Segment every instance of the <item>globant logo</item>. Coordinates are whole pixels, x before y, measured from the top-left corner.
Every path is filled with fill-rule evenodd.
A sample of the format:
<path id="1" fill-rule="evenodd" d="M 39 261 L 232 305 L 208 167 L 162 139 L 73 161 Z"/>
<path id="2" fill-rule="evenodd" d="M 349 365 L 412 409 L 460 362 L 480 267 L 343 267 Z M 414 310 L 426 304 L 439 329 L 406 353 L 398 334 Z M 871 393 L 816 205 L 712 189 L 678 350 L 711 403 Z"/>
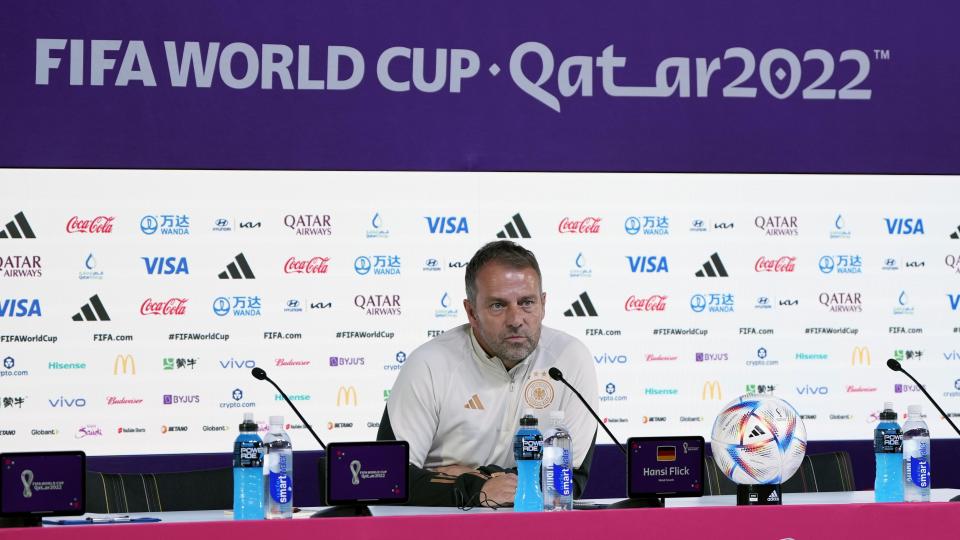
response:
<path id="1" fill-rule="evenodd" d="M 368 316 L 401 316 L 401 304 L 400 295 L 392 294 L 377 294 L 375 295 L 356 295 L 354 299 L 354 305 L 363 311 Z"/>
<path id="2" fill-rule="evenodd" d="M 366 238 L 371 239 L 377 238 L 384 239 L 388 238 L 390 235 L 389 229 L 385 227 L 381 216 L 378 211 L 371 219 L 371 229 L 366 230 Z"/>
<path id="3" fill-rule="evenodd" d="M 624 307 L 626 312 L 635 311 L 652 311 L 661 312 L 666 310 L 666 301 L 668 297 L 665 295 L 654 295 L 644 298 L 639 298 L 632 294 L 625 302 Z"/>
<path id="4" fill-rule="evenodd" d="M 0 372 L 0 378 L 9 377 L 14 377 L 29 376 L 29 370 L 14 370 L 16 363 L 14 357 L 10 356 L 7 356 L 3 358 L 2 364 L 3 368 Z"/>
<path id="5" fill-rule="evenodd" d="M 401 273 L 401 263 L 399 255 L 375 255 L 371 256 L 360 256 L 355 259 L 354 264 L 354 269 L 357 274 L 363 276 L 373 273 L 373 275 L 384 275 L 399 276 Z"/>
<path id="6" fill-rule="evenodd" d="M 600 223 L 603 218 L 595 217 L 588 217 L 578 220 L 573 220 L 564 216 L 558 227 L 558 232 L 561 234 L 567 233 L 576 234 L 599 234 L 600 230 Z"/>
<path id="7" fill-rule="evenodd" d="M 456 317 L 459 315 L 459 311 L 454 307 L 453 307 L 448 293 L 444 292 L 439 302 L 440 306 L 435 312 L 435 318 L 447 318 Z"/>
<path id="8" fill-rule="evenodd" d="M 290 257 L 285 263 L 283 271 L 287 274 L 326 274 L 328 270 L 329 257 L 315 256 L 309 259 L 299 260 L 295 257 Z"/>
<path id="9" fill-rule="evenodd" d="M 112 216 L 104 216 L 100 215 L 90 219 L 81 219 L 77 216 L 74 216 L 69 219 L 66 226 L 66 232 L 69 234 L 79 233 L 94 234 L 108 234 L 112 232 L 113 222 L 115 218 Z"/>
<path id="10" fill-rule="evenodd" d="M 705 311 L 709 313 L 731 313 L 735 311 L 734 302 L 734 295 L 731 293 L 707 293 L 706 295 L 697 293 L 692 296 L 690 302 L 690 307 L 693 312 L 700 313 Z"/>
<path id="11" fill-rule="evenodd" d="M 35 437 L 51 436 L 55 436 L 60 433 L 58 429 L 54 428 L 50 428 L 48 429 L 31 429 L 30 434 Z"/>
<path id="12" fill-rule="evenodd" d="M 254 408 L 257 404 L 252 401 L 244 401 L 244 393 L 241 388 L 236 388 L 231 392 L 230 396 L 232 400 L 227 402 L 220 402 L 218 407 L 227 409 L 238 408 Z"/>
<path id="13" fill-rule="evenodd" d="M 660 215 L 648 215 L 644 216 L 631 216 L 627 217 L 624 223 L 625 232 L 629 235 L 634 236 L 639 234 L 646 235 L 661 236 L 669 234 L 669 220 L 668 216 Z"/>
<path id="14" fill-rule="evenodd" d="M 823 255 L 819 261 L 818 266 L 821 273 L 828 274 L 836 272 L 838 274 L 858 274 L 862 273 L 862 257 L 859 255 L 839 255 L 833 256 Z"/>
<path id="15" fill-rule="evenodd" d="M 330 367 L 351 366 L 355 366 L 357 367 L 365 365 L 365 357 L 348 357 L 332 356 L 328 358 Z"/>
<path id="16" fill-rule="evenodd" d="M 235 317 L 259 317 L 261 314 L 262 302 L 260 296 L 233 296 L 232 298 L 224 297 L 217 297 L 213 302 L 212 306 L 214 314 L 220 317 L 231 315 Z"/>
<path id="17" fill-rule="evenodd" d="M 762 256 L 755 261 L 755 272 L 761 272 L 784 273 L 794 273 L 797 257 L 793 256 L 784 256 L 768 259 Z"/>
<path id="18" fill-rule="evenodd" d="M 704 417 L 700 416 L 680 416 L 678 420 L 682 423 L 695 422 L 700 422 L 704 421 Z"/>
<path id="19" fill-rule="evenodd" d="M 145 299 L 141 305 L 140 312 L 142 316 L 152 315 L 157 316 L 181 316 L 185 315 L 188 299 L 175 297 L 167 300 L 155 301 L 151 298 Z"/>
<path id="20" fill-rule="evenodd" d="M 148 235 L 153 235 L 159 232 L 162 235 L 190 235 L 190 220 L 188 215 L 161 214 L 163 215 L 146 215 L 141 218 L 140 223 L 140 228 L 143 234 Z"/>
<path id="21" fill-rule="evenodd" d="M 7 256 L 0 256 L 0 276 L 17 278 L 24 277 L 34 277 L 38 278 L 42 276 L 42 263 L 41 256 L 37 255 L 9 255 Z"/>
<path id="22" fill-rule="evenodd" d="M 754 220 L 754 225 L 768 236 L 798 236 L 799 232 L 799 228 L 797 222 L 797 216 L 785 216 L 773 215 L 771 216 L 756 216 Z"/>
<path id="23" fill-rule="evenodd" d="M 283 219 L 284 226 L 291 230 L 298 236 L 328 236 L 332 235 L 331 216 L 326 214 L 321 215 L 317 214 L 286 214 Z"/>

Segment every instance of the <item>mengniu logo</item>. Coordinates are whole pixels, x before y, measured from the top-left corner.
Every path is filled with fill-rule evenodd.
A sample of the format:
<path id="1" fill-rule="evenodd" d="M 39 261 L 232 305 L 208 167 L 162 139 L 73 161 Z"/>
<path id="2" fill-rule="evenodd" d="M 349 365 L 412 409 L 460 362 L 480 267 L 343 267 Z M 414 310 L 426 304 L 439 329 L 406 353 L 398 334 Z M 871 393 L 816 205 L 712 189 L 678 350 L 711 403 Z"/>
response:
<path id="1" fill-rule="evenodd" d="M 597 217 L 588 217 L 578 220 L 574 220 L 564 217 L 558 226 L 558 232 L 561 234 L 567 233 L 574 234 L 600 234 L 600 224 L 603 218 Z"/>
<path id="2" fill-rule="evenodd" d="M 517 239 L 519 238 L 528 239 L 532 237 L 521 215 L 518 213 L 512 216 L 511 220 L 506 223 L 501 231 L 496 234 L 497 238 L 505 239 L 506 238 Z"/>
<path id="3" fill-rule="evenodd" d="M 107 234 L 112 233 L 113 222 L 116 217 L 99 215 L 91 219 L 82 219 L 77 216 L 70 217 L 66 225 L 66 232 L 69 234 L 77 233 L 98 234 Z"/>
<path id="4" fill-rule="evenodd" d="M 113 369 L 113 375 L 136 375 L 136 362 L 134 357 L 129 354 L 118 354 L 114 360 Z"/>
<path id="5" fill-rule="evenodd" d="M 626 256 L 631 273 L 665 273 L 669 272 L 667 259 L 665 256 L 649 255 L 643 256 Z"/>
<path id="6" fill-rule="evenodd" d="M 41 307 L 39 299 L 15 299 L 8 298 L 4 299 L 0 299 L 0 317 L 14 317 L 18 318 L 29 317 L 42 317 Z"/>
<path id="7" fill-rule="evenodd" d="M 853 348 L 851 355 L 851 365 L 854 366 L 859 365 L 864 366 L 862 365 L 871 366 L 871 356 L 870 349 L 867 347 L 857 346 Z"/>
<path id="8" fill-rule="evenodd" d="M 332 235 L 331 215 L 326 214 L 286 214 L 283 219 L 284 226 L 293 231 L 298 236 L 328 236 Z"/>
<path id="9" fill-rule="evenodd" d="M 145 265 L 147 274 L 150 275 L 166 275 L 189 274 L 188 262 L 186 257 L 141 257 Z"/>
<path id="10" fill-rule="evenodd" d="M 701 394 L 701 399 L 705 401 L 708 400 L 723 400 L 721 384 L 718 381 L 714 380 L 704 382 Z"/>
<path id="11" fill-rule="evenodd" d="M 960 293 L 955 294 L 947 294 L 951 310 L 957 311 L 960 306 Z"/>
<path id="12" fill-rule="evenodd" d="M 358 404 L 358 397 L 356 387 L 352 386 L 340 386 L 337 392 L 336 401 L 336 407 L 347 406 L 352 406 L 356 407 Z"/>
<path id="13" fill-rule="evenodd" d="M 295 257 L 290 257 L 286 262 L 284 266 L 284 274 L 326 274 L 329 268 L 328 264 L 331 258 L 327 257 L 315 256 L 308 259 L 299 260 Z"/>
<path id="14" fill-rule="evenodd" d="M 37 255 L 11 255 L 7 256 L 0 256 L 0 277 L 10 277 L 14 278 L 23 277 L 42 277 L 42 263 L 41 256 Z"/>
<path id="15" fill-rule="evenodd" d="M 152 298 L 145 299 L 141 305 L 140 312 L 142 316 L 152 315 L 155 316 L 181 316 L 185 315 L 188 299 L 175 297 L 165 300 L 155 300 Z"/>
<path id="16" fill-rule="evenodd" d="M 33 230 L 22 211 L 15 214 L 14 219 L 6 224 L 4 228 L 0 229 L 0 239 L 37 239 Z"/>
<path id="17" fill-rule="evenodd" d="M 919 218 L 891 217 L 884 217 L 887 233 L 890 235 L 924 235 L 923 219 Z"/>
<path id="18" fill-rule="evenodd" d="M 141 218 L 140 223 L 141 232 L 146 235 L 153 235 L 158 233 L 161 235 L 190 235 L 190 220 L 189 215 L 165 214 L 159 215 L 146 215 Z"/>
<path id="19" fill-rule="evenodd" d="M 467 234 L 469 233 L 468 221 L 466 217 L 460 216 L 424 216 L 429 233 L 434 235 Z"/>

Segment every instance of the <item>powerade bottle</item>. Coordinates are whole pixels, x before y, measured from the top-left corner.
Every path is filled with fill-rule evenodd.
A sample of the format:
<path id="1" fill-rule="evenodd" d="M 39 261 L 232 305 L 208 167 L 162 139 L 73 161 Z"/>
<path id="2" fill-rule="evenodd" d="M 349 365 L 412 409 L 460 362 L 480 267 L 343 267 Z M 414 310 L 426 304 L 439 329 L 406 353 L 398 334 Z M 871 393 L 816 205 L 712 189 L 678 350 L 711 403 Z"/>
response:
<path id="1" fill-rule="evenodd" d="M 264 511 L 263 506 L 264 496 L 262 468 L 263 464 L 263 443 L 257 432 L 258 426 L 253 420 L 253 413 L 244 413 L 243 423 L 239 425 L 239 434 L 234 443 L 233 458 L 233 511 L 235 520 L 260 520 L 264 518 Z"/>
<path id="2" fill-rule="evenodd" d="M 265 482 L 265 519 L 291 519 L 293 515 L 293 484 L 293 454 L 290 439 L 283 429 L 283 416 L 270 416 L 270 429 L 264 440 L 264 444 L 266 451 L 263 473 Z"/>
<path id="3" fill-rule="evenodd" d="M 880 422 L 874 430 L 874 448 L 876 460 L 875 497 L 875 502 L 904 502 L 902 467 L 903 456 L 902 449 L 902 431 L 897 421 L 897 414 L 893 409 L 892 402 L 884 402 L 884 409 L 880 415 Z"/>
<path id="4" fill-rule="evenodd" d="M 552 427 L 546 434 L 543 444 L 543 453 L 541 474 L 544 511 L 573 510 L 573 485 L 571 449 L 572 445 L 572 439 L 568 431 L 562 424 L 564 417 L 563 411 L 551 411 L 549 416 Z"/>
<path id="5" fill-rule="evenodd" d="M 518 480 L 514 503 L 514 512 L 541 512 L 543 508 L 543 497 L 541 492 L 539 476 L 542 456 L 543 437 L 537 426 L 539 421 L 532 413 L 528 412 L 520 419 L 520 427 L 514 438 L 514 452 L 518 470 Z"/>
<path id="6" fill-rule="evenodd" d="M 931 485 L 930 452 L 930 440 L 928 426 L 922 418 L 922 407 L 918 405 L 909 405 L 908 410 L 908 418 L 903 427 L 903 466 L 904 500 L 908 502 L 929 502 Z"/>

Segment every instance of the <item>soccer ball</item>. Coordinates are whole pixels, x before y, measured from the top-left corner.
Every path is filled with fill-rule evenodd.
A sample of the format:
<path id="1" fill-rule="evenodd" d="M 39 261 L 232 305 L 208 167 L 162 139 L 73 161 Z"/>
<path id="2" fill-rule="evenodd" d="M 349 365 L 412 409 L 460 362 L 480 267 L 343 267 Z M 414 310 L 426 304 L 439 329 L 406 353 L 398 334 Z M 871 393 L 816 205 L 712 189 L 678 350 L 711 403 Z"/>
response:
<path id="1" fill-rule="evenodd" d="M 748 394 L 735 399 L 726 405 L 716 418 L 712 430 L 712 453 L 717 466 L 729 479 L 738 484 L 779 484 L 790 478 L 801 465 L 806 450 L 806 431 L 802 420 L 792 406 L 784 400 L 771 396 Z"/>

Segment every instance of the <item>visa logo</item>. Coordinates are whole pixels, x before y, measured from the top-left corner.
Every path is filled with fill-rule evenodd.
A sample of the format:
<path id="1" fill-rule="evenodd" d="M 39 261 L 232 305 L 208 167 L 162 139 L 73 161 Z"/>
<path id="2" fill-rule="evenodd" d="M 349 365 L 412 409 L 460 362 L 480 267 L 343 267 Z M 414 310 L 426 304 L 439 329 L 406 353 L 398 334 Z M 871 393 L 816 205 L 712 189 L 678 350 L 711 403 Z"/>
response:
<path id="1" fill-rule="evenodd" d="M 951 309 L 955 311 L 960 307 L 960 294 L 948 294 L 949 301 L 951 306 Z"/>
<path id="2" fill-rule="evenodd" d="M 467 220 L 465 217 L 447 216 L 440 216 L 436 217 L 425 217 L 431 234 L 452 234 L 469 233 Z"/>
<path id="3" fill-rule="evenodd" d="M 802 387 L 796 387 L 796 390 L 799 395 L 827 395 L 829 391 L 827 386 L 819 386 L 815 387 L 810 385 L 805 385 Z"/>
<path id="4" fill-rule="evenodd" d="M 19 317 L 42 316 L 39 299 L 5 299 L 0 304 L 0 317 Z"/>
<path id="5" fill-rule="evenodd" d="M 162 275 L 185 274 L 189 274 L 188 263 L 186 257 L 141 257 L 145 264 L 147 273 L 151 275 Z"/>
<path id="6" fill-rule="evenodd" d="M 256 367 L 256 363 L 253 359 L 248 360 L 244 360 L 238 361 L 232 358 L 229 360 L 220 360 L 219 363 L 221 368 L 228 369 L 235 369 L 252 368 Z"/>
<path id="7" fill-rule="evenodd" d="M 604 364 L 624 364 L 628 362 L 628 359 L 626 355 L 610 355 L 606 353 L 600 355 L 594 355 L 595 361 L 597 365 Z"/>
<path id="8" fill-rule="evenodd" d="M 68 407 L 76 407 L 78 408 L 86 406 L 86 400 L 83 398 L 77 398 L 69 399 L 61 396 L 56 400 L 47 399 L 51 407 L 59 408 Z"/>
<path id="9" fill-rule="evenodd" d="M 635 257 L 631 256 L 627 256 L 628 262 L 632 272 L 651 273 L 668 272 L 668 263 L 666 257 L 654 256 L 641 256 Z"/>
<path id="10" fill-rule="evenodd" d="M 906 218 L 884 218 L 888 232 L 888 234 L 906 235 L 915 234 L 924 234 L 923 224 L 922 219 Z"/>

